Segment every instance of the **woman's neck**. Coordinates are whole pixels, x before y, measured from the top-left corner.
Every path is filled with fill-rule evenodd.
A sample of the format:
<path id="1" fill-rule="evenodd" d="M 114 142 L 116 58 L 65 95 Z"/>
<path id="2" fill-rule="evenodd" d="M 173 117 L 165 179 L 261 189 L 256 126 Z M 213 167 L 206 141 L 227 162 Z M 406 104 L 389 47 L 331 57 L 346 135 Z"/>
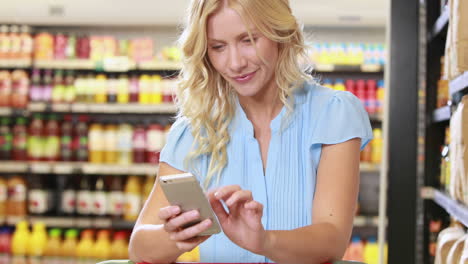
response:
<path id="1" fill-rule="evenodd" d="M 265 127 L 269 127 L 270 123 L 281 111 L 283 104 L 279 97 L 278 92 L 278 88 L 274 86 L 261 93 L 251 97 L 243 97 L 239 96 L 239 102 L 243 109 L 248 119 L 253 123 L 254 127 L 264 128 Z"/>

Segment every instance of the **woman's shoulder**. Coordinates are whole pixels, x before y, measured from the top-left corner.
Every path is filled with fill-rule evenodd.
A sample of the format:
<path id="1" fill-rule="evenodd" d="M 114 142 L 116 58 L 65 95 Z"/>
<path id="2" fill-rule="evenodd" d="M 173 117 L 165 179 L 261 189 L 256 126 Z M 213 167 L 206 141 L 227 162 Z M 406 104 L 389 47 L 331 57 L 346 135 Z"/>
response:
<path id="1" fill-rule="evenodd" d="M 358 106 L 362 105 L 360 100 L 350 92 L 334 90 L 327 87 L 322 86 L 316 82 L 309 81 L 311 82 L 305 82 L 303 86 L 296 94 L 295 100 L 297 100 L 298 104 L 303 104 L 306 106 L 306 110 L 308 111 L 312 110 L 312 113 L 316 113 L 329 107 L 334 105 L 333 102 L 337 105 L 341 103 L 347 103 Z"/>
<path id="2" fill-rule="evenodd" d="M 171 128 L 166 138 L 166 142 L 161 152 L 160 159 L 161 162 L 165 162 L 177 169 L 182 170 L 186 170 L 184 163 L 184 159 L 186 155 L 190 152 L 194 139 L 191 132 L 190 124 L 189 120 L 185 117 L 178 117 L 171 127 Z"/>

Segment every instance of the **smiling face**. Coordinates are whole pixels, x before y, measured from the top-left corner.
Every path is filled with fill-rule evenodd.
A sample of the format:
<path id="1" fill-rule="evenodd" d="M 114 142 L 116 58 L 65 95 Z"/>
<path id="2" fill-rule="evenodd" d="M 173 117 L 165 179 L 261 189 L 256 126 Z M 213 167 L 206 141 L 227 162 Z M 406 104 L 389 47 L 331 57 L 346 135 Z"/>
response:
<path id="1" fill-rule="evenodd" d="M 246 25 L 239 14 L 234 10 L 225 5 L 217 12 L 210 16 L 207 23 L 208 51 L 208 57 L 212 65 L 235 90 L 242 97 L 254 97 L 264 95 L 266 92 L 271 91 L 276 87 L 275 76 L 275 69 L 278 58 L 278 43 L 267 38 L 254 28 L 250 27 L 249 30 L 252 35 L 254 44 L 249 37 Z"/>

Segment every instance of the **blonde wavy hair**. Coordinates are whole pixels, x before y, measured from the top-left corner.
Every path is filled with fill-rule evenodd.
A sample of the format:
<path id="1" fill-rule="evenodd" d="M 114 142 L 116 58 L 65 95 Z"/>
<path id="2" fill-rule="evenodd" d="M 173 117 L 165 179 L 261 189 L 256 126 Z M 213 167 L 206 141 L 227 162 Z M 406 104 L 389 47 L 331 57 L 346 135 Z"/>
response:
<path id="1" fill-rule="evenodd" d="M 194 141 L 191 152 L 185 157 L 185 162 L 193 165 L 193 161 L 206 154 L 209 158 L 208 172 L 204 182 L 204 188 L 208 187 L 215 176 L 218 185 L 220 176 L 228 161 L 226 147 L 230 140 L 229 126 L 235 114 L 237 95 L 235 91 L 212 66 L 207 55 L 207 34 L 206 30 L 208 18 L 222 7 L 224 0 L 192 0 L 189 7 L 187 20 L 179 41 L 182 51 L 182 64 L 177 91 L 178 118 L 185 117 L 189 121 Z M 279 50 L 278 62 L 275 66 L 275 75 L 279 98 L 287 108 L 290 114 L 293 110 L 293 93 L 295 89 L 299 89 L 304 81 L 311 79 L 307 73 L 308 66 L 307 49 L 304 40 L 302 29 L 293 15 L 288 0 L 228 0 L 227 4 L 240 15 L 245 23 L 253 23 L 257 30 L 272 41 L 278 42 Z M 247 33 L 252 40 L 251 32 Z"/>

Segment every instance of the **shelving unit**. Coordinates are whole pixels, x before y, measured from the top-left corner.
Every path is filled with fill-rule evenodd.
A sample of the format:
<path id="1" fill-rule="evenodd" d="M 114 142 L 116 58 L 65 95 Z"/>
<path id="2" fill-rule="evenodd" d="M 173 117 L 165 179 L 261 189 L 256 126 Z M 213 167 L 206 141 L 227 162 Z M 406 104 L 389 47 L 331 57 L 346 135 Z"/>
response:
<path id="1" fill-rule="evenodd" d="M 432 119 L 433 123 L 446 122 L 450 120 L 450 116 L 451 114 L 450 110 L 450 106 L 445 106 L 434 110 L 432 117 Z"/>
<path id="2" fill-rule="evenodd" d="M 18 68 L 20 69 L 27 68 L 31 67 L 32 63 L 32 60 L 30 59 L 0 59 L 0 69 L 5 68 L 7 69 L 12 68 Z"/>
<path id="3" fill-rule="evenodd" d="M 455 200 L 446 194 L 432 187 L 425 187 L 421 189 L 421 194 L 422 198 L 432 200 L 445 210 L 446 212 L 464 225 L 468 227 L 468 208 L 466 205 Z"/>
<path id="4" fill-rule="evenodd" d="M 451 94 L 460 93 L 466 93 L 464 92 L 468 91 L 468 72 L 464 72 L 464 73 L 455 79 L 450 82 L 449 85 L 450 92 Z"/>
<path id="5" fill-rule="evenodd" d="M 91 228 L 102 229 L 132 229 L 135 223 L 119 219 L 116 220 L 109 217 L 64 217 L 42 216 L 29 216 L 25 217 L 8 217 L 4 219 L 4 223 L 13 226 L 17 223 L 22 220 L 27 220 L 31 224 L 38 222 L 44 223 L 47 227 L 68 228 L 78 228 L 87 229 Z"/>
<path id="6" fill-rule="evenodd" d="M 365 73 L 383 73 L 383 68 L 381 65 L 375 64 L 353 65 L 344 65 L 324 64 L 318 64 L 314 66 L 314 70 L 318 72 L 334 72 Z"/>
<path id="7" fill-rule="evenodd" d="M 49 112 L 72 113 L 100 113 L 119 114 L 123 113 L 144 114 L 176 114 L 176 106 L 172 103 L 153 104 L 149 105 L 144 105 L 136 103 L 122 104 L 89 104 L 83 103 L 61 104 L 33 103 L 28 104 L 28 112 Z"/>

